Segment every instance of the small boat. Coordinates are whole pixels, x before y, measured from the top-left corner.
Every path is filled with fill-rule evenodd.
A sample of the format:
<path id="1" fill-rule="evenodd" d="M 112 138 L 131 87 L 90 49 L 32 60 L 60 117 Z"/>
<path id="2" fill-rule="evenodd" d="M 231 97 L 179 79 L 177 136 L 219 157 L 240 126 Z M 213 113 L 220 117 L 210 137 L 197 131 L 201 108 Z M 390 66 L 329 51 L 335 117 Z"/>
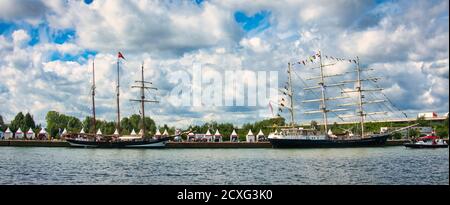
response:
<path id="1" fill-rule="evenodd" d="M 448 144 L 442 139 L 438 139 L 440 138 L 434 134 L 434 132 L 430 135 L 418 138 L 415 143 L 408 143 L 404 144 L 405 147 L 410 148 L 448 148 Z"/>

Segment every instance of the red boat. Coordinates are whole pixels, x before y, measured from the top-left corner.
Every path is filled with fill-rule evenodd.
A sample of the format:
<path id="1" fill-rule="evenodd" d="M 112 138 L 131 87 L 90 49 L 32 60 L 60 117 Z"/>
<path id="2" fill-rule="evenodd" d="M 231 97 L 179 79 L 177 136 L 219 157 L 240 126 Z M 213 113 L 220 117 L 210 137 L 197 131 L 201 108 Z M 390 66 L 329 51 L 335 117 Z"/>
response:
<path id="1" fill-rule="evenodd" d="M 435 133 L 434 132 L 429 135 L 422 137 L 420 137 L 415 140 L 415 143 L 410 143 L 404 144 L 405 147 L 412 148 L 447 148 L 448 146 L 448 144 L 442 139 L 435 135 Z"/>

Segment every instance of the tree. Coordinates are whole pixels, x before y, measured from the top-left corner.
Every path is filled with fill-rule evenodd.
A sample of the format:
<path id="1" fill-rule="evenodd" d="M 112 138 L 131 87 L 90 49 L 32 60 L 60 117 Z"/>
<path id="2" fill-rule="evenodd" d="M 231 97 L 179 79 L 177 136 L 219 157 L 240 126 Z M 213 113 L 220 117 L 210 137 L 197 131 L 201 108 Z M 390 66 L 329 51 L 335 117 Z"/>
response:
<path id="1" fill-rule="evenodd" d="M 33 129 L 37 128 L 36 127 L 33 117 L 29 114 L 31 113 L 27 113 L 25 116 L 24 122 L 25 124 L 25 131 L 29 129 L 29 128 Z"/>
<path id="2" fill-rule="evenodd" d="M 3 119 L 3 118 L 0 114 L 0 129 L 3 130 L 7 128 L 5 128 L 6 126 Z"/>
<path id="3" fill-rule="evenodd" d="M 48 134 L 49 132 L 50 137 L 56 137 L 58 133 L 60 128 L 61 128 L 60 115 L 58 112 L 54 111 L 49 111 L 46 116 L 47 128 Z"/>
<path id="4" fill-rule="evenodd" d="M 428 123 L 424 116 L 421 116 L 416 119 L 416 123 L 420 124 L 418 125 L 421 126 L 427 126 L 429 125 L 429 121 Z"/>
<path id="5" fill-rule="evenodd" d="M 17 131 L 20 127 L 21 128 L 23 132 L 25 128 L 25 117 L 22 112 L 19 112 L 14 118 L 12 122 L 11 120 L 11 128 L 13 132 Z"/>
<path id="6" fill-rule="evenodd" d="M 395 139 L 401 139 L 402 138 L 402 134 L 400 132 L 396 132 L 392 134 L 392 138 Z"/>
<path id="7" fill-rule="evenodd" d="M 312 120 L 310 124 L 311 128 L 312 129 L 316 129 L 317 131 L 318 127 L 318 123 L 316 121 Z"/>
<path id="8" fill-rule="evenodd" d="M 73 132 L 75 133 L 80 131 L 82 127 L 82 123 L 81 122 L 78 118 L 74 117 L 72 117 L 70 116 L 68 121 L 67 124 L 67 131 L 69 132 Z"/>

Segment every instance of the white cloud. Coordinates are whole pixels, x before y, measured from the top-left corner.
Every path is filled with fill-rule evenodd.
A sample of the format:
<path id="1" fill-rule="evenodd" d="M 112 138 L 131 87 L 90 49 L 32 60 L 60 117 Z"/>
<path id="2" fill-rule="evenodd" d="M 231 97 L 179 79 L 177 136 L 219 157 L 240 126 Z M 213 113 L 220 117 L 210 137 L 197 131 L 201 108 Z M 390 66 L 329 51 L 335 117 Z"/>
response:
<path id="1" fill-rule="evenodd" d="M 246 48 L 250 49 L 255 52 L 259 53 L 264 52 L 266 52 L 270 50 L 270 46 L 264 42 L 261 38 L 257 37 L 253 37 L 251 38 L 245 38 L 241 40 L 240 45 Z"/>
<path id="2" fill-rule="evenodd" d="M 121 66 L 121 102 L 122 116 L 138 113 L 138 106 L 127 100 L 138 96 L 137 91 L 130 89 L 132 82 L 139 77 L 140 63 L 145 62 L 146 78 L 160 88 L 159 92 L 161 103 L 157 105 L 149 105 L 147 111 L 159 124 L 184 125 L 211 120 L 239 123 L 261 119 L 258 113 L 264 113 L 263 107 L 175 107 L 165 101 L 164 97 L 175 86 L 166 79 L 169 74 L 181 70 L 190 73 L 193 63 L 200 63 L 206 68 L 223 73 L 228 70 L 254 70 L 279 71 L 279 84 L 285 83 L 287 62 L 295 62 L 320 50 L 326 55 L 352 58 L 360 55 L 363 65 L 377 69 L 372 75 L 386 77 L 379 82 L 387 94 L 397 105 L 409 111 L 432 110 L 448 113 L 448 1 L 395 1 L 377 5 L 371 1 L 294 1 L 290 0 L 249 2 L 245 1 L 205 1 L 199 6 L 190 1 L 172 2 L 146 1 L 94 1 L 90 6 L 80 1 L 35 1 L 28 5 L 19 1 L 16 8 L 12 8 L 13 1 L 0 1 L 0 20 L 17 22 L 18 28 L 24 21 L 34 25 L 43 21 L 48 24 L 50 33 L 59 29 L 74 29 L 76 34 L 73 40 L 60 44 L 52 43 L 44 28 L 39 31 L 39 43 L 33 46 L 28 45 L 31 33 L 25 28 L 20 28 L 12 33 L 0 35 L 0 99 L 7 99 L 0 104 L 6 107 L 0 114 L 10 118 L 17 112 L 28 108 L 40 122 L 44 122 L 45 113 L 49 110 L 55 110 L 80 117 L 90 115 L 89 92 L 91 81 L 91 60 L 79 55 L 87 49 L 99 51 L 95 57 L 98 113 L 100 118 L 111 120 L 115 119 L 116 51 L 121 50 L 127 59 Z M 242 11 L 249 17 L 263 10 L 268 11 L 267 28 L 244 32 L 235 21 L 233 12 Z M 304 78 L 318 74 L 301 65 L 294 65 L 295 72 Z M 54 52 L 80 57 L 75 61 L 50 60 Z M 332 74 L 350 70 L 348 64 L 341 63 L 326 72 Z M 30 4 L 35 9 L 28 13 L 23 13 Z M 297 90 L 304 85 L 296 80 Z M 309 119 L 298 113 L 297 118 Z M 230 94 L 230 90 L 224 89 L 224 95 Z"/>
<path id="3" fill-rule="evenodd" d="M 21 29 L 13 32 L 12 36 L 13 40 L 15 46 L 22 47 L 26 45 L 30 39 L 30 37 L 26 32 L 26 31 Z"/>

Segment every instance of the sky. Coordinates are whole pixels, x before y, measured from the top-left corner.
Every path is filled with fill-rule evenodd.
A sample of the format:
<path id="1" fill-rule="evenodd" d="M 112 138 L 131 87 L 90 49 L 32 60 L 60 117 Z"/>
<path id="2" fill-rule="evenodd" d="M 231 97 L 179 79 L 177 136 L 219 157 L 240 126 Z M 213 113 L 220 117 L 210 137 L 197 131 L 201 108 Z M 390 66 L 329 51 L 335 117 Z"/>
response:
<path id="1" fill-rule="evenodd" d="M 287 79 L 286 70 L 288 62 L 296 62 L 320 51 L 329 56 L 352 58 L 359 57 L 363 66 L 374 70 L 367 76 L 382 76 L 377 85 L 385 89 L 380 97 L 387 97 L 395 107 L 414 118 L 418 113 L 432 111 L 443 114 L 449 111 L 449 4 L 447 0 L 378 0 L 374 1 L 346 0 L 319 0 L 315 1 L 297 0 L 263 1 L 206 1 L 94 0 L 38 0 L 28 1 L 0 0 L 0 113 L 8 123 L 18 112 L 30 112 L 38 123 L 45 124 L 45 115 L 50 110 L 82 118 L 91 115 L 90 93 L 91 81 L 91 64 L 95 58 L 96 80 L 96 111 L 99 118 L 111 121 L 115 119 L 115 88 L 117 52 L 122 52 L 127 60 L 121 60 L 121 117 L 139 113 L 139 105 L 128 101 L 138 96 L 138 92 L 129 88 L 139 77 L 140 66 L 143 62 L 146 69 L 145 77 L 160 89 L 154 95 L 161 103 L 148 105 L 146 111 L 157 123 L 179 127 L 213 121 L 234 123 L 238 125 L 266 118 L 271 115 L 268 105 L 255 106 L 177 106 L 167 101 L 168 96 L 178 84 L 176 73 L 190 73 L 193 64 L 201 64 L 203 68 L 223 74 L 226 70 L 278 71 L 278 86 L 283 86 Z M 317 109 L 317 105 L 295 104 L 295 117 L 299 122 L 321 117 L 304 115 L 301 111 Z M 312 97 L 302 87 L 302 79 L 294 79 L 294 93 L 298 101 Z M 302 78 L 313 76 L 315 71 L 305 66 L 295 65 L 293 69 Z M 329 73 L 348 71 L 352 66 L 339 63 Z M 377 98 L 376 94 L 367 94 L 367 98 Z M 215 72 L 204 72 L 205 77 Z M 285 111 L 279 114 L 288 118 Z M 398 117 L 398 113 L 388 116 Z"/>

